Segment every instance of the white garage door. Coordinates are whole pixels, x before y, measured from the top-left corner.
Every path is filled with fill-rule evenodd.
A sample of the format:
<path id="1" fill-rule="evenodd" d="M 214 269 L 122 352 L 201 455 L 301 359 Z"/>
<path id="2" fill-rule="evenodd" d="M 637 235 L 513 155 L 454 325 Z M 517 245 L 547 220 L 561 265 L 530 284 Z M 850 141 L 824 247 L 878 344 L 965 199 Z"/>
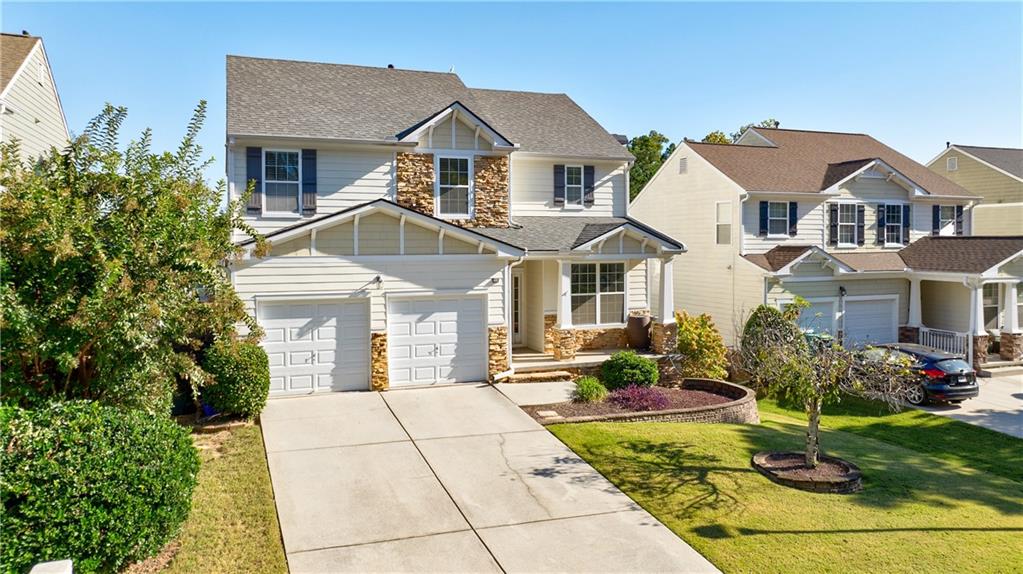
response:
<path id="1" fill-rule="evenodd" d="M 844 342 L 847 347 L 854 347 L 863 345 L 896 342 L 898 337 L 897 326 L 897 311 L 895 299 L 874 299 L 868 300 L 845 301 Z"/>
<path id="2" fill-rule="evenodd" d="M 481 381 L 487 378 L 487 337 L 484 311 L 485 299 L 481 297 L 461 297 L 446 297 L 402 299 L 390 301 L 388 305 L 388 344 L 389 382 L 391 387 L 445 383 Z"/>
<path id="3" fill-rule="evenodd" d="M 319 391 L 366 390 L 369 386 L 369 333 L 368 306 L 365 301 L 346 302 L 296 302 L 260 304 L 260 323 L 267 332 L 262 344 L 269 357 L 271 380 L 270 395 L 302 394 Z"/>
<path id="4" fill-rule="evenodd" d="M 834 335 L 834 310 L 835 306 L 834 301 L 823 301 L 811 302 L 810 306 L 801 310 L 799 318 L 799 325 L 805 331 L 811 331 L 815 333 L 826 333 Z"/>

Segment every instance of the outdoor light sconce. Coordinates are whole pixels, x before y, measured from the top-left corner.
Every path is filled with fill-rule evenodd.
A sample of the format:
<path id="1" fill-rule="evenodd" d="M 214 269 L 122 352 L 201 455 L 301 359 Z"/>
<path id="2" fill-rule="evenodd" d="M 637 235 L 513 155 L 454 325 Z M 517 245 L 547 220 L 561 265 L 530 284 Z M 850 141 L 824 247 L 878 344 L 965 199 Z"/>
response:
<path id="1" fill-rule="evenodd" d="M 382 286 L 382 278 L 379 274 L 372 279 L 371 284 L 375 285 L 379 288 L 383 287 Z"/>
<path id="2" fill-rule="evenodd" d="M 491 283 L 496 285 L 499 281 L 499 278 L 495 276 L 496 277 L 491 277 L 490 281 Z"/>
<path id="3" fill-rule="evenodd" d="M 845 297 L 847 293 L 846 289 L 844 286 L 840 286 L 839 289 L 839 296 L 841 297 Z"/>

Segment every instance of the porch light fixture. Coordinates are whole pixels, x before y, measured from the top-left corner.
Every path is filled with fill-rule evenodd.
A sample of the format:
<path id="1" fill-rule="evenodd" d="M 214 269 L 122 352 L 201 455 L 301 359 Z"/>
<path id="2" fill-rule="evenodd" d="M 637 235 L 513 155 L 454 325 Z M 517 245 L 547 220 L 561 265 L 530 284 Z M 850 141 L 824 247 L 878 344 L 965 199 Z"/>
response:
<path id="1" fill-rule="evenodd" d="M 495 276 L 490 279 L 491 284 L 495 284 L 495 285 L 499 282 L 499 278 Z"/>
<path id="2" fill-rule="evenodd" d="M 379 274 L 372 279 L 371 284 L 375 285 L 379 287 L 382 286 L 382 278 Z"/>
<path id="3" fill-rule="evenodd" d="M 841 297 L 845 297 L 847 293 L 846 289 L 844 286 L 840 286 L 839 289 L 839 296 Z"/>

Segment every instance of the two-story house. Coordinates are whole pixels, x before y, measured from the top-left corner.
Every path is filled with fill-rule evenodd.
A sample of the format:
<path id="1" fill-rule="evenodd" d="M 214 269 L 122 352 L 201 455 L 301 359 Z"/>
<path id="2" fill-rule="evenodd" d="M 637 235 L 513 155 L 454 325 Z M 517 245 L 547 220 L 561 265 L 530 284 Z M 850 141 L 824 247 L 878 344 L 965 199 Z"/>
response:
<path id="1" fill-rule="evenodd" d="M 269 256 L 256 256 L 252 239 L 238 238 L 246 257 L 230 266 L 234 287 L 266 332 L 263 344 L 271 360 L 272 395 L 500 379 L 517 369 L 519 356 L 571 362 L 579 351 L 627 346 L 625 326 L 630 315 L 648 315 L 653 307 L 647 269 L 663 267 L 659 308 L 673 309 L 671 260 L 685 249 L 681 243 L 628 217 L 628 170 L 634 157 L 567 95 L 469 88 L 454 74 L 230 56 L 227 60 L 227 176 L 230 198 L 239 198 L 251 182 L 245 219 L 271 242 Z M 671 333 L 671 313 L 653 320 L 654 342 L 662 348 Z"/>
<path id="2" fill-rule="evenodd" d="M 60 100 L 41 38 L 24 33 L 20 35 L 2 33 L 0 37 L 0 141 L 7 142 L 18 140 L 20 144 L 21 159 L 27 162 L 49 152 L 52 146 L 61 149 L 69 142 L 69 133 Z"/>
<path id="3" fill-rule="evenodd" d="M 980 202 L 972 211 L 972 224 L 975 235 L 1023 236 L 1023 149 L 974 146 L 946 143 L 946 148 L 927 164 L 930 169 L 965 188 L 980 197 Z"/>
<path id="4" fill-rule="evenodd" d="M 1023 237 L 972 237 L 969 214 L 977 196 L 867 135 L 778 129 L 751 128 L 733 145 L 683 141 L 633 202 L 629 212 L 636 218 L 685 241 L 691 251 L 674 266 L 675 304 L 691 312 L 709 312 L 730 345 L 735 343 L 748 312 L 761 303 L 783 307 L 799 295 L 810 303 L 800 318 L 804 328 L 831 334 L 850 346 L 900 341 L 918 342 L 973 356 L 977 364 L 988 362 L 992 337 L 999 338 L 1004 357 L 1020 359 L 1019 283 L 1023 274 Z"/>

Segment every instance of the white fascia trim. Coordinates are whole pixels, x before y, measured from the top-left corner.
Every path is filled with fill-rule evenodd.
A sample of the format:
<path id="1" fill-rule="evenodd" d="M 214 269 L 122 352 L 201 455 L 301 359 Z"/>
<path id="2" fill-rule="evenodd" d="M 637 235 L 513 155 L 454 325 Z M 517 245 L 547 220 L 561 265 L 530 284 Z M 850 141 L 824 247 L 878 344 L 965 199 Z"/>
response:
<path id="1" fill-rule="evenodd" d="M 528 253 L 523 258 L 528 261 L 535 260 L 545 260 L 568 261 L 578 262 L 585 261 L 602 261 L 611 260 L 620 261 L 624 259 L 634 260 L 641 259 L 663 259 L 667 256 L 672 255 L 676 255 L 680 252 L 659 252 L 650 251 L 643 253 L 634 252 L 618 253 L 592 253 L 558 252 L 550 251 L 552 252 Z"/>
<path id="2" fill-rule="evenodd" d="M 898 179 L 914 196 L 932 196 L 924 188 L 888 164 L 880 159 L 874 159 L 849 175 L 822 191 L 822 193 L 837 194 L 840 186 L 857 177 L 866 171 L 875 167 L 879 167 L 889 172 L 888 181 L 894 177 Z"/>
<path id="3" fill-rule="evenodd" d="M 823 202 L 834 196 L 840 195 L 838 192 L 823 191 L 817 192 L 789 192 L 760 190 L 746 192 L 751 196 L 769 196 L 775 199 L 788 199 L 796 201 L 814 201 Z"/>
<path id="4" fill-rule="evenodd" d="M 627 222 L 591 240 L 572 249 L 573 252 L 587 251 L 595 245 L 600 243 L 620 233 L 625 233 L 637 239 L 648 243 L 655 242 L 660 245 L 660 251 L 678 253 L 682 253 L 687 251 L 687 247 L 683 243 L 681 249 L 672 246 L 656 236 L 648 233 L 644 230 L 630 223 Z"/>
<path id="5" fill-rule="evenodd" d="M 395 139 L 364 139 L 342 138 L 328 138 L 311 136 L 295 135 L 266 134 L 252 133 L 227 133 L 229 139 L 249 139 L 270 140 L 287 141 L 292 140 L 296 142 L 300 142 L 312 144 L 345 144 L 368 145 L 378 146 L 379 145 L 407 148 L 411 149 L 415 147 L 415 143 L 401 142 Z"/>
<path id="6" fill-rule="evenodd" d="M 790 275 L 793 269 L 804 261 L 809 256 L 816 253 L 822 255 L 829 263 L 833 264 L 838 271 L 848 273 L 855 273 L 856 271 L 840 261 L 824 250 L 812 245 L 809 249 L 792 261 L 774 273 L 775 276 L 785 276 Z"/>
<path id="7" fill-rule="evenodd" d="M 985 278 L 996 278 L 997 276 L 998 269 L 1003 266 L 1022 256 L 1023 256 L 1023 249 L 1010 256 L 986 270 L 980 273 L 979 276 Z"/>
<path id="8" fill-rule="evenodd" d="M 952 144 L 927 163 L 927 167 L 931 167 L 934 163 L 936 161 L 948 152 L 954 150 L 994 170 L 1018 181 L 1023 182 L 1023 178 L 1012 174 L 958 147 L 954 144 Z"/>
<path id="9" fill-rule="evenodd" d="M 477 115 L 459 102 L 455 102 L 435 115 L 416 129 L 399 140 L 406 143 L 417 143 L 424 132 L 429 130 L 445 120 L 450 116 L 457 115 L 456 120 L 464 118 L 469 119 L 465 122 L 475 128 L 479 128 L 488 141 L 497 149 L 503 149 L 512 150 L 517 149 L 518 146 L 507 140 L 491 128 Z"/>
<path id="10" fill-rule="evenodd" d="M 554 154 L 537 152 L 517 151 L 514 156 L 516 159 L 529 160 L 564 161 L 588 161 L 596 163 L 604 162 L 609 163 L 631 162 L 635 159 L 632 155 L 614 156 L 607 157 L 603 156 L 576 155 L 568 154 Z"/>

